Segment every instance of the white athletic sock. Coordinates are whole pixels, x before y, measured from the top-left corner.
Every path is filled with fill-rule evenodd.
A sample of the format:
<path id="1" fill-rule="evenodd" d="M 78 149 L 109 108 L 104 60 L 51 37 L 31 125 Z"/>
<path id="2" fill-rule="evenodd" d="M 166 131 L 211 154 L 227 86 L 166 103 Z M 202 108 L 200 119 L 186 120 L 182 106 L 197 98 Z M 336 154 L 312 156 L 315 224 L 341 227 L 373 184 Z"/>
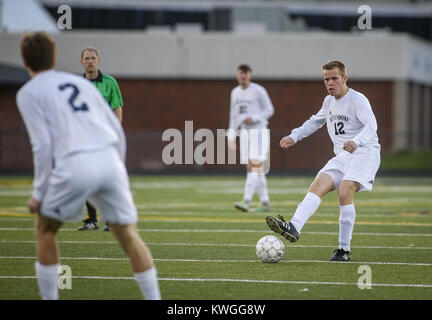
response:
<path id="1" fill-rule="evenodd" d="M 244 202 L 248 203 L 252 200 L 257 184 L 257 178 L 258 178 L 256 173 L 248 172 L 247 174 L 244 191 L 244 196 L 243 198 Z"/>
<path id="2" fill-rule="evenodd" d="M 316 212 L 319 207 L 321 203 L 321 198 L 314 193 L 308 192 L 303 201 L 300 203 L 298 205 L 294 215 L 291 220 L 291 222 L 294 226 L 298 232 L 300 232 L 307 220 Z"/>
<path id="3" fill-rule="evenodd" d="M 356 216 L 355 208 L 353 204 L 348 205 L 340 206 L 339 229 L 339 244 L 338 248 L 346 251 L 350 251 L 350 244 L 354 227 L 354 223 Z"/>
<path id="4" fill-rule="evenodd" d="M 150 300 L 161 300 L 161 295 L 157 277 L 157 271 L 155 267 L 150 269 L 143 272 L 138 273 L 134 273 L 134 276 L 138 284 L 145 299 Z"/>
<path id="5" fill-rule="evenodd" d="M 60 264 L 47 265 L 43 265 L 36 261 L 35 268 L 38 284 L 40 294 L 43 300 L 58 300 L 58 273 Z"/>
<path id="6" fill-rule="evenodd" d="M 267 182 L 266 175 L 264 174 L 260 174 L 259 173 L 257 181 L 258 179 L 257 189 L 260 199 L 261 203 L 269 205 L 269 197 L 267 187 Z"/>

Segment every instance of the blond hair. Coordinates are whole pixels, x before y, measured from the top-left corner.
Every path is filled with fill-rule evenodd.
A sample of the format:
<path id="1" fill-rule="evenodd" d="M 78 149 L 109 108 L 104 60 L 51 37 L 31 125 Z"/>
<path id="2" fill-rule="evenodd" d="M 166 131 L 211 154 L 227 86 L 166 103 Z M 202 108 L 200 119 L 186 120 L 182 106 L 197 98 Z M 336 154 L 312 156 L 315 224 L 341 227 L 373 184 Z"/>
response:
<path id="1" fill-rule="evenodd" d="M 346 68 L 345 64 L 342 62 L 338 60 L 332 60 L 327 62 L 322 65 L 322 70 L 330 70 L 334 68 L 339 68 L 340 72 L 342 76 L 346 76 L 347 75 Z"/>

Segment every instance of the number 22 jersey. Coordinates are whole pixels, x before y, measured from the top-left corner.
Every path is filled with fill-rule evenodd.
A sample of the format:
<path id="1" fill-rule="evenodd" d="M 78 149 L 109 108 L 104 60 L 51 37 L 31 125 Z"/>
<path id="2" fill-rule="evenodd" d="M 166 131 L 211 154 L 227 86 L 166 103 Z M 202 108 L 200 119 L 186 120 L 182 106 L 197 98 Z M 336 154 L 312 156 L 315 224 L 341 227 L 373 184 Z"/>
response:
<path id="1" fill-rule="evenodd" d="M 270 98 L 265 88 L 257 83 L 250 82 L 248 88 L 244 89 L 239 85 L 234 88 L 231 92 L 230 99 L 230 115 L 229 128 L 235 131 L 240 127 L 247 129 L 260 129 L 267 128 L 268 120 L 274 113 L 274 108 Z M 253 122 L 251 125 L 246 125 L 242 122 L 247 118 L 251 118 Z M 230 139 L 234 139 L 234 134 L 231 132 L 228 137 Z"/>

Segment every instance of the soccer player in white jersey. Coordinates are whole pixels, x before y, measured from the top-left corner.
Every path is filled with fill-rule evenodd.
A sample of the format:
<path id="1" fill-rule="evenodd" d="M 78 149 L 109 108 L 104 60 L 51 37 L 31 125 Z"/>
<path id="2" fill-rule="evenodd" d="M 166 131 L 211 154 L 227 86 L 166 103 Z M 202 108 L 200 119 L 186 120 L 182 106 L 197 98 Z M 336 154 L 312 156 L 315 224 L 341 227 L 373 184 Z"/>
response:
<path id="1" fill-rule="evenodd" d="M 336 60 L 325 63 L 322 67 L 324 83 L 329 94 L 325 98 L 321 109 L 300 127 L 293 130 L 290 135 L 282 138 L 279 145 L 283 148 L 290 148 L 303 139 L 307 137 L 326 124 L 329 135 L 334 145 L 335 156 L 320 170 L 311 185 L 305 198 L 298 206 L 290 222 L 286 222 L 280 215 L 279 220 L 271 216 L 266 216 L 266 222 L 273 231 L 282 235 L 291 242 L 298 241 L 301 230 L 306 222 L 317 210 L 321 203 L 322 198 L 331 191 L 337 189 L 340 208 L 339 225 L 339 245 L 330 259 L 332 261 L 349 261 L 351 253 L 350 246 L 356 214 L 354 204 L 355 193 L 361 191 L 371 191 L 380 162 L 380 147 L 377 134 L 377 123 L 369 101 L 364 95 L 348 87 L 346 68 L 342 62 Z"/>
<path id="2" fill-rule="evenodd" d="M 161 299 L 156 270 L 150 251 L 140 237 L 136 228 L 137 212 L 132 199 L 125 163 L 126 146 L 124 133 L 120 124 L 102 96 L 93 84 L 79 76 L 54 70 L 56 46 L 53 40 L 43 31 L 24 35 L 20 43 L 21 54 L 31 78 L 17 93 L 17 105 L 29 135 L 33 153 L 34 170 L 33 193 L 28 203 L 30 212 L 37 214 L 36 227 L 36 247 L 37 259 L 35 267 L 41 299 L 58 299 L 58 286 L 59 252 L 56 240 L 56 234 L 64 221 L 77 220 L 81 216 L 84 203 L 88 199 L 101 213 L 105 220 L 111 224 L 113 233 L 130 259 L 135 278 L 143 294 L 146 299 Z"/>
<path id="3" fill-rule="evenodd" d="M 250 66 L 246 64 L 242 64 L 238 66 L 236 75 L 238 84 L 231 92 L 230 101 L 230 115 L 228 139 L 228 147 L 232 150 L 236 150 L 236 136 L 240 134 L 240 163 L 246 164 L 247 174 L 244 191 L 243 202 L 239 202 L 235 203 L 235 207 L 241 211 L 248 212 L 250 203 L 257 189 L 262 206 L 253 210 L 255 212 L 270 212 L 269 199 L 266 176 L 269 159 L 270 137 L 269 130 L 267 129 L 268 119 L 274 114 L 274 108 L 267 92 L 265 88 L 257 83 L 251 82 L 252 70 Z M 241 128 L 239 132 L 236 131 Z"/>

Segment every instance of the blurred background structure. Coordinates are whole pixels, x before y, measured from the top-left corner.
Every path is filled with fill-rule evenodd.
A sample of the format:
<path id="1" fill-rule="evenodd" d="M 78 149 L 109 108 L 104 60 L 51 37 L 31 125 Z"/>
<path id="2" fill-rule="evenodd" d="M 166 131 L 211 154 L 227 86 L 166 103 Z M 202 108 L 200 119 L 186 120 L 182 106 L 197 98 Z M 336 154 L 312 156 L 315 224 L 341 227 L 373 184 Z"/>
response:
<path id="1" fill-rule="evenodd" d="M 267 88 L 275 108 L 275 115 L 270 119 L 271 139 L 271 172 L 303 172 L 321 168 L 333 152 L 325 127 L 291 150 L 283 151 L 278 146 L 279 139 L 319 110 L 326 93 L 321 74 L 321 65 L 328 60 L 337 59 L 344 61 L 348 67 L 349 86 L 363 93 L 369 98 L 378 122 L 378 132 L 384 156 L 403 150 L 431 150 L 432 143 L 432 2 L 399 0 L 351 1 L 274 1 L 238 0 L 234 1 L 188 0 L 0 0 L 0 172 L 32 171 L 31 147 L 15 103 L 15 93 L 28 77 L 21 64 L 18 44 L 23 32 L 30 30 L 44 30 L 52 34 L 58 45 L 57 69 L 82 75 L 80 52 L 86 46 L 98 47 L 101 55 L 101 70 L 114 76 L 118 80 L 124 99 L 123 123 L 128 141 L 127 166 L 131 172 L 244 172 L 240 165 L 165 165 L 162 160 L 162 149 L 169 143 L 162 141 L 162 133 L 169 128 L 184 130 L 186 121 L 193 121 L 194 129 L 206 128 L 214 130 L 228 127 L 230 90 L 236 85 L 235 70 L 240 63 L 249 63 L 253 69 L 253 79 Z M 58 9 L 66 3 L 72 10 L 72 29 L 60 30 L 57 23 L 62 14 Z M 364 4 L 371 9 L 371 29 L 364 29 L 362 23 L 365 11 L 360 10 Z"/>

